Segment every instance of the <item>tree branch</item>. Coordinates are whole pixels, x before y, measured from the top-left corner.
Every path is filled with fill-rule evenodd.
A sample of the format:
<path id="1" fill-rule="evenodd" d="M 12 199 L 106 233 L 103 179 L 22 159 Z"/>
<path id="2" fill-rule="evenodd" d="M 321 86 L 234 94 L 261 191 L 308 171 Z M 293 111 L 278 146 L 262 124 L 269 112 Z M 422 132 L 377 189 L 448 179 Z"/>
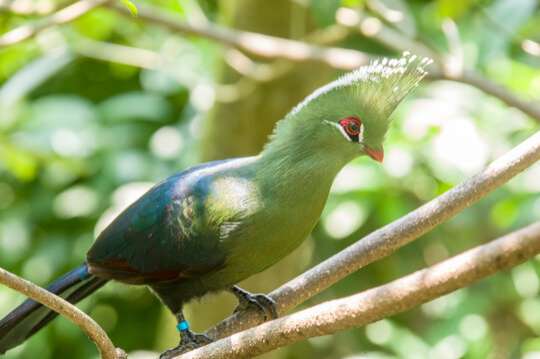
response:
<path id="1" fill-rule="evenodd" d="M 522 100 L 504 87 L 491 81 L 477 73 L 470 71 L 464 71 L 463 73 L 456 76 L 448 73 L 442 73 L 429 75 L 433 78 L 443 79 L 453 81 L 464 83 L 472 86 L 500 100 L 509 106 L 516 108 L 529 116 L 538 122 L 540 122 L 540 107 L 534 103 Z"/>
<path id="2" fill-rule="evenodd" d="M 180 356 L 176 359 L 216 359 L 252 357 L 295 342 L 312 337 L 330 334 L 347 329 L 364 325 L 404 311 L 458 289 L 467 286 L 480 279 L 523 262 L 531 258 L 540 252 L 540 221 L 527 227 L 486 244 L 482 245 L 430 267 L 416 272 L 381 286 L 341 299 L 330 301 L 236 334 Z"/>
<path id="3" fill-rule="evenodd" d="M 371 16 L 367 16 L 357 10 L 346 8 L 339 8 L 336 13 L 336 21 L 339 25 L 356 32 L 376 41 L 386 47 L 397 52 L 408 51 L 418 55 L 432 58 L 438 65 L 441 62 L 437 54 L 424 44 L 417 42 L 393 28 L 385 25 L 377 18 Z"/>
<path id="4" fill-rule="evenodd" d="M 540 106 L 531 102 L 525 101 L 517 97 L 510 91 L 504 87 L 495 83 L 475 72 L 469 71 L 460 71 L 456 72 L 448 68 L 442 55 L 436 52 L 424 44 L 414 40 L 396 30 L 382 24 L 382 23 L 370 30 L 370 27 L 365 25 L 371 18 L 351 9 L 342 8 L 338 10 L 336 17 L 337 22 L 341 25 L 357 31 L 365 36 L 377 41 L 392 50 L 400 52 L 403 51 L 411 51 L 416 54 L 431 57 L 434 61 L 434 69 L 430 69 L 429 78 L 439 80 L 448 80 L 468 84 L 482 91 L 487 94 L 497 98 L 509 106 L 517 108 L 538 122 L 540 122 Z"/>
<path id="5" fill-rule="evenodd" d="M 536 162 L 540 159 L 540 131 L 492 163 L 483 171 L 403 217 L 375 231 L 333 256 L 268 294 L 277 302 L 278 312 L 282 315 L 350 274 L 371 263 L 389 255 L 476 202 Z M 261 323 L 263 319 L 257 311 L 246 311 L 235 314 L 221 322 L 206 333 L 213 338 L 221 338 Z"/>
<path id="6" fill-rule="evenodd" d="M 75 20 L 97 7 L 104 4 L 110 0 L 81 0 L 62 9 L 43 19 L 16 28 L 0 36 L 0 48 L 16 44 L 28 39 L 34 36 L 40 32 L 51 27 L 64 24 Z"/>
<path id="7" fill-rule="evenodd" d="M 234 30 L 213 24 L 188 24 L 175 16 L 163 11 L 145 6 L 140 6 L 137 19 L 163 26 L 175 32 L 203 37 L 261 58 L 268 59 L 283 58 L 293 62 L 317 61 L 337 69 L 350 70 L 366 64 L 369 58 L 366 54 L 356 50 L 312 45 L 304 42 L 250 32 Z M 109 3 L 108 7 L 125 16 L 131 16 L 126 8 L 115 3 Z"/>
<path id="8" fill-rule="evenodd" d="M 121 349 L 116 349 L 104 330 L 90 317 L 75 306 L 68 302 L 64 299 L 2 268 L 0 268 L 0 282 L 6 286 L 21 293 L 37 302 L 42 304 L 67 318 L 83 330 L 86 334 L 96 345 L 103 359 L 119 359 L 127 357 Z"/>
<path id="9" fill-rule="evenodd" d="M 369 58 L 367 54 L 357 50 L 312 45 L 305 42 L 280 38 L 272 36 L 230 29 L 209 23 L 205 24 L 189 24 L 166 12 L 150 7 L 140 7 L 138 18 L 144 21 L 165 27 L 172 31 L 189 35 L 204 37 L 227 46 L 264 59 L 284 59 L 294 62 L 318 61 L 337 69 L 350 70 L 366 64 Z M 508 105 L 517 108 L 540 123 L 540 107 L 534 104 L 520 99 L 505 88 L 477 74 L 471 72 L 452 74 L 446 69 L 442 57 L 429 47 L 406 36 L 398 31 L 383 24 L 375 18 L 365 16 L 351 9 L 341 8 L 336 15 L 339 26 L 332 27 L 330 39 L 342 39 L 344 35 L 343 28 L 354 29 L 395 51 L 411 51 L 417 54 L 433 58 L 438 66 L 430 77 L 434 79 L 445 79 L 468 84 L 486 93 L 499 99 Z M 126 16 L 131 16 L 127 9 L 115 3 L 108 3 L 108 7 Z M 365 25 L 366 21 L 371 22 L 372 26 Z M 323 43 L 329 43 L 328 39 L 324 39 Z"/>
<path id="10" fill-rule="evenodd" d="M 165 27 L 175 32 L 203 37 L 261 58 L 270 59 L 284 59 L 294 62 L 317 61 L 337 69 L 350 70 L 366 64 L 370 56 L 357 50 L 313 45 L 305 42 L 275 37 L 256 33 L 234 30 L 211 24 L 189 24 L 166 12 L 148 7 L 140 7 L 138 17 L 139 19 Z M 0 36 L 0 48 L 21 42 L 52 26 L 64 24 L 74 20 L 100 5 L 106 5 L 123 15 L 133 17 L 127 8 L 115 3 L 107 3 L 111 0 L 81 0 L 37 22 L 21 26 Z M 411 39 L 395 30 L 378 23 L 374 26 L 361 26 L 366 21 L 375 19 L 360 15 L 349 9 L 339 9 L 337 16 L 338 23 L 348 28 L 354 28 L 394 50 L 402 51 L 407 50 L 434 58 L 438 64 L 442 64 L 440 56 L 428 47 Z M 498 98 L 505 103 L 520 110 L 540 123 L 540 107 L 534 104 L 520 99 L 506 89 L 475 73 L 449 74 L 442 65 L 430 78 L 445 79 L 468 84 L 490 95 Z M 338 26 L 333 28 L 338 38 L 343 38 L 343 31 Z"/>
<path id="11" fill-rule="evenodd" d="M 11 0 L 0 0 L 0 13 L 4 13 L 13 14 L 19 16 L 42 16 L 47 15 L 54 11 L 55 4 L 49 3 L 41 3 L 35 2 L 20 4 L 22 3 Z"/>

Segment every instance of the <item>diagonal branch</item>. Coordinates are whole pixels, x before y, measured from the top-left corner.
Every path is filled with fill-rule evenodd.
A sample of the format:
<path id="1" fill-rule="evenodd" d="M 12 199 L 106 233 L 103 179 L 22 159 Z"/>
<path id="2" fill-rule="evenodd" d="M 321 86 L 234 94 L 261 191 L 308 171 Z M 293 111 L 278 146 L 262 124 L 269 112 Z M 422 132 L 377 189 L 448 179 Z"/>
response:
<path id="1" fill-rule="evenodd" d="M 207 38 L 229 47 L 237 49 L 251 55 L 266 59 L 283 58 L 293 62 L 317 61 L 338 69 L 350 70 L 366 64 L 368 60 L 368 55 L 356 50 L 341 48 L 317 46 L 300 41 L 276 37 L 257 33 L 234 30 L 210 23 L 206 24 L 188 24 L 175 16 L 163 11 L 145 6 L 140 6 L 137 19 L 165 27 L 175 32 Z M 117 4 L 111 3 L 107 6 L 125 16 L 131 16 L 128 10 Z"/>
<path id="2" fill-rule="evenodd" d="M 32 37 L 42 31 L 51 27 L 68 23 L 77 19 L 95 8 L 104 4 L 110 0 L 81 0 L 62 9 L 45 18 L 39 20 L 16 28 L 0 36 L 0 48 L 16 44 Z"/>
<path id="3" fill-rule="evenodd" d="M 416 239 L 484 197 L 536 162 L 540 159 L 540 131 L 492 163 L 483 171 L 403 217 L 366 236 L 344 250 L 333 256 L 275 290 L 269 295 L 276 301 L 279 313 L 283 314 L 334 284 L 350 274 L 371 263 L 391 254 L 401 247 Z M 254 311 L 236 313 L 208 331 L 209 336 L 213 338 L 221 338 L 263 322 L 260 314 Z"/>
<path id="4" fill-rule="evenodd" d="M 434 74 L 430 77 L 437 79 L 441 79 L 459 82 L 472 86 L 482 91 L 487 94 L 499 99 L 507 105 L 518 109 L 540 123 L 540 107 L 538 104 L 521 99 L 501 85 L 494 83 L 481 75 L 472 71 L 464 71 L 462 74 L 454 75 L 446 73 Z"/>
<path id="5" fill-rule="evenodd" d="M 469 71 L 454 73 L 446 64 L 443 56 L 432 49 L 423 43 L 415 40 L 390 27 L 380 24 L 377 28 L 372 31 L 368 31 L 369 26 L 364 26 L 365 23 L 373 19 L 352 9 L 342 8 L 338 10 L 336 18 L 338 23 L 343 26 L 358 31 L 363 35 L 372 39 L 382 44 L 392 50 L 400 52 L 405 51 L 411 51 L 416 54 L 425 56 L 434 59 L 434 69 L 430 69 L 429 78 L 437 80 L 448 80 L 467 84 L 476 88 L 489 95 L 497 98 L 509 106 L 517 108 L 538 122 L 540 122 L 540 106 L 534 103 L 522 100 L 506 88 L 497 84 L 475 72 Z"/>
<path id="6" fill-rule="evenodd" d="M 326 302 L 293 314 L 236 334 L 185 354 L 176 359 L 215 359 L 252 357 L 295 342 L 312 337 L 326 335 L 347 329 L 364 325 L 404 311 L 458 289 L 469 285 L 480 279 L 523 262 L 540 253 L 540 221 L 527 227 L 486 244 L 477 247 L 437 264 L 386 284 L 345 298 Z"/>
<path id="7" fill-rule="evenodd" d="M 115 347 L 103 329 L 90 317 L 75 306 L 64 299 L 2 268 L 0 268 L 0 282 L 6 286 L 21 293 L 37 302 L 42 304 L 67 318 L 84 331 L 87 335 L 96 345 L 103 359 L 118 359 L 126 357 L 124 352 Z"/>

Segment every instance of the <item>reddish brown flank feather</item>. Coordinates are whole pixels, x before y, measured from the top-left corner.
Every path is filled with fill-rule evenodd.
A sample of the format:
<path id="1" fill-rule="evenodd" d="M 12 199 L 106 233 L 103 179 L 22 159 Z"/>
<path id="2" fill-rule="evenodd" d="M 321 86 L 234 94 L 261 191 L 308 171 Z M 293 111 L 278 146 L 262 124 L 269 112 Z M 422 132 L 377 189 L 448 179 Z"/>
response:
<path id="1" fill-rule="evenodd" d="M 177 270 L 165 270 L 146 273 L 142 273 L 135 268 L 131 267 L 128 262 L 122 259 L 109 259 L 98 265 L 94 264 L 88 264 L 89 272 L 102 278 L 112 278 L 130 284 L 147 284 L 155 282 L 172 281 L 184 278 L 190 278 L 189 274 L 181 272 Z"/>

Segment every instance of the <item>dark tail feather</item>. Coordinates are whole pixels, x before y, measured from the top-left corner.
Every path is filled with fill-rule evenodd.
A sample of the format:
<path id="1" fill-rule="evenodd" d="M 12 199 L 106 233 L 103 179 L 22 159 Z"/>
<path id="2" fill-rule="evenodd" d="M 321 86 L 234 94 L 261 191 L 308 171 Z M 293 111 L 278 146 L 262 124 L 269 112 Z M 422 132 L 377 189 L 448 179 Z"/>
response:
<path id="1" fill-rule="evenodd" d="M 30 337 L 57 316 L 57 313 L 38 303 L 29 298 L 0 321 L 0 354 L 4 353 L 8 350 L 20 344 Z M 105 284 L 107 280 L 98 278 L 89 273 L 86 263 L 66 274 L 47 287 L 47 290 L 61 296 L 70 302 L 74 304 L 91 294 Z"/>

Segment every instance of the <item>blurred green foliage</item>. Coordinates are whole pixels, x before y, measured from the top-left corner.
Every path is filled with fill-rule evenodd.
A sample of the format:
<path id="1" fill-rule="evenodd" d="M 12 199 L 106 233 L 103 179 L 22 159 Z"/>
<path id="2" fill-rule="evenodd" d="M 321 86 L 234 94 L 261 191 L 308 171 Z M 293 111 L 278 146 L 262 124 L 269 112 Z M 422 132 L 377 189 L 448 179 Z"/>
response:
<path id="1" fill-rule="evenodd" d="M 96 233 L 117 213 L 156 181 L 198 162 L 202 123 L 213 103 L 215 71 L 222 59 L 221 47 L 204 39 L 182 37 L 150 24 L 122 17 L 107 9 L 98 9 L 66 26 L 51 29 L 26 42 L 0 50 L 0 265 L 43 286 L 81 262 Z M 384 166 L 362 158 L 354 161 L 338 176 L 321 221 L 308 241 L 282 264 L 291 272 L 281 276 L 272 271 L 257 276 L 257 288 L 266 291 L 339 251 L 370 232 L 402 216 L 476 172 L 537 129 L 535 123 L 519 112 L 469 86 L 448 82 L 425 83 L 394 113 L 395 123 L 388 136 Z M 540 261 L 535 260 L 402 314 L 355 330 L 314 339 L 268 354 L 266 358 L 532 358 L 540 353 Z M 527 99 L 540 100 L 539 57 L 523 50 L 523 40 L 540 40 L 540 11 L 535 0 L 404 1 L 388 0 L 383 2 L 389 9 L 400 9 L 402 30 L 446 54 L 449 48 L 440 27 L 450 18 L 458 25 L 465 67 L 478 71 Z M 399 277 L 532 222 L 540 216 L 540 166 L 535 166 L 473 207 L 392 256 L 355 273 L 307 303 L 313 303 L 348 295 Z M 176 342 L 172 318 L 146 289 L 111 283 L 80 305 L 103 326 L 116 344 L 128 351 L 160 351 Z M 61 318 L 20 347 L 8 353 L 6 358 L 96 358 L 95 348 L 77 328 Z M 62 0 L 15 0 L 12 11 L 0 8 L 0 33 L 67 4 Z M 220 18 L 220 4 L 214 1 L 155 0 L 150 3 L 190 20 L 206 17 L 213 22 Z M 321 28 L 333 25 L 339 6 L 370 8 L 369 1 L 294 1 L 295 6 L 309 6 L 309 25 Z M 233 305 L 231 298 L 222 296 L 191 305 L 188 315 L 200 330 L 226 314 Z M 123 54 L 124 48 L 106 48 L 105 42 L 151 50 L 162 58 L 159 66 L 133 66 L 112 61 L 115 53 L 145 65 L 152 53 Z M 347 40 L 347 46 L 388 55 L 383 46 L 355 34 Z M 0 287 L 0 316 L 24 299 L 18 294 Z M 226 300 L 226 306 L 209 305 Z"/>

